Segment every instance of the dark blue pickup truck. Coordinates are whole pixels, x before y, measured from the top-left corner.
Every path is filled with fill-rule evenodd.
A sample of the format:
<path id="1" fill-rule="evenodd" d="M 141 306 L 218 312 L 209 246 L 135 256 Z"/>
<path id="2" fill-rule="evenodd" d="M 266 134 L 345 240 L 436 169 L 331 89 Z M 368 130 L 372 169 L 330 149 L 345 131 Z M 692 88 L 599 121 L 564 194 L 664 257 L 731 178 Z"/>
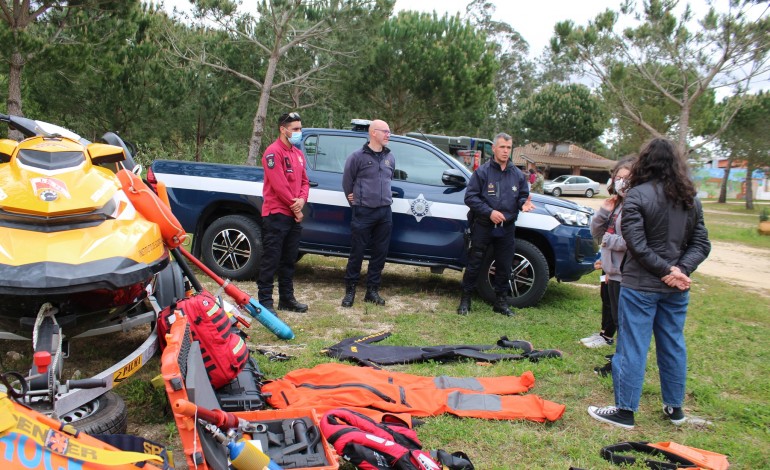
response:
<path id="1" fill-rule="evenodd" d="M 263 169 L 256 167 L 161 160 L 156 160 L 147 175 L 150 182 L 161 181 L 166 184 L 173 211 L 188 232 L 195 234 L 192 251 L 220 276 L 238 280 L 254 278 L 259 268 L 261 253 L 261 216 Z M 396 168 L 392 185 L 394 226 L 387 262 L 429 267 L 432 272 L 439 273 L 446 268 L 462 270 L 466 262 L 464 234 L 467 226 L 467 208 L 464 204 L 465 187 L 471 175 L 464 165 L 427 142 L 407 137 L 393 135 L 388 146 L 396 157 Z M 535 305 L 544 296 L 550 276 L 565 281 L 573 281 L 592 271 L 596 250 L 589 228 L 592 210 L 564 200 L 533 194 L 536 211 L 520 214 L 516 224 L 516 254 L 510 278 L 512 307 L 525 307 Z M 303 128 L 303 150 L 307 159 L 307 168 L 311 189 L 305 212 L 300 250 L 305 253 L 347 257 L 349 252 L 351 211 L 341 186 L 343 168 L 347 156 L 367 141 L 366 131 Z M 495 275 L 494 259 L 488 255 L 483 268 L 489 275 L 480 277 L 478 291 L 487 302 L 495 299 L 489 278 Z"/>

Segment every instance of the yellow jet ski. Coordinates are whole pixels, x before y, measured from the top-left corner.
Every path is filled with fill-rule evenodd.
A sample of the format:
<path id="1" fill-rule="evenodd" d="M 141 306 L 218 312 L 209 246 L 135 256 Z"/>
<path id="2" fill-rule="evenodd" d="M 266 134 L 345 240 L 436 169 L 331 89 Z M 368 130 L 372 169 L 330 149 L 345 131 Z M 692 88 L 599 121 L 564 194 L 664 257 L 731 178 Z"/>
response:
<path id="1" fill-rule="evenodd" d="M 172 263 L 160 226 L 143 215 L 132 202 L 117 174 L 134 166 L 128 147 L 116 134 L 108 133 L 103 138 L 106 143 L 92 143 L 61 127 L 25 118 L 0 114 L 0 120 L 28 137 L 20 142 L 0 139 L 0 340 L 33 340 L 34 361 L 27 379 L 31 393 L 25 394 L 26 404 L 66 422 L 80 421 L 87 433 L 103 427 L 115 427 L 114 432 L 123 432 L 125 425 L 125 405 L 110 389 L 138 370 L 157 350 L 157 339 L 154 330 L 143 344 L 128 357 L 91 379 L 61 381 L 62 359 L 67 356 L 69 341 L 101 334 L 120 332 L 142 324 L 154 324 L 158 311 L 184 295 L 184 278 L 176 263 Z M 111 416 L 95 417 L 106 409 Z"/>

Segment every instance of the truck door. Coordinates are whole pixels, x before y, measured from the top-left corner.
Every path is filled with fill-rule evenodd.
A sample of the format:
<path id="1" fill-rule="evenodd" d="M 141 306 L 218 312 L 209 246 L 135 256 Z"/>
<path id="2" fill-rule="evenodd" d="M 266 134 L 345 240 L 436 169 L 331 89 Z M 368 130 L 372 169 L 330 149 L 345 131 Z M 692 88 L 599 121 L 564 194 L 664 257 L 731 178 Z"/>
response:
<path id="1" fill-rule="evenodd" d="M 346 159 L 352 152 L 361 148 L 367 140 L 366 135 L 310 134 L 304 141 L 304 150 L 308 163 L 308 175 L 311 185 L 308 204 L 309 208 L 302 224 L 303 230 L 300 246 L 305 251 L 320 253 L 328 252 L 347 253 L 350 249 L 350 232 L 351 210 L 342 189 L 342 176 Z"/>
<path id="2" fill-rule="evenodd" d="M 397 160 L 392 184 L 393 198 L 393 231 L 390 247 L 390 256 L 396 258 L 457 266 L 463 252 L 463 231 L 467 223 L 467 208 L 464 204 L 464 188 L 458 188 L 445 185 L 442 181 L 443 172 L 451 168 L 459 169 L 460 165 L 451 165 L 448 157 L 441 156 L 413 141 L 401 140 L 395 135 L 388 145 Z"/>

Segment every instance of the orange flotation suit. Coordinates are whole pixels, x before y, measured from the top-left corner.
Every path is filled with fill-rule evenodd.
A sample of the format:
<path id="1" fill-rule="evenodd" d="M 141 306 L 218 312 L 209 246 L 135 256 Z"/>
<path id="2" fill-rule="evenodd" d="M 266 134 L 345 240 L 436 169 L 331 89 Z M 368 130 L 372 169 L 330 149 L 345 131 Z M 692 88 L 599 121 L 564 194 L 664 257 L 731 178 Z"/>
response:
<path id="1" fill-rule="evenodd" d="M 322 409 L 337 407 L 371 408 L 388 413 L 403 413 L 415 416 L 433 416 L 448 413 L 458 416 L 493 419 L 524 419 L 540 422 L 560 420 L 565 410 L 565 405 L 547 401 L 535 395 L 513 395 L 526 392 L 534 385 L 535 379 L 530 370 L 518 377 L 514 376 L 483 378 L 425 377 L 367 367 L 358 367 L 335 363 L 320 364 L 312 369 L 300 369 L 289 372 L 281 379 L 272 381 L 263 386 L 263 393 L 270 394 L 268 401 L 271 406 L 278 408 L 300 407 Z"/>

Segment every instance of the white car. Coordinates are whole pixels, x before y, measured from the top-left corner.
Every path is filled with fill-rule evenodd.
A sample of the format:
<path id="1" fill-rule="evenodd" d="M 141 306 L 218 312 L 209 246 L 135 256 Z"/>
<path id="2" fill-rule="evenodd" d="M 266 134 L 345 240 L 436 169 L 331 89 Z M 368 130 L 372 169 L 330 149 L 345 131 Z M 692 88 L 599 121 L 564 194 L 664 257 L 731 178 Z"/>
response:
<path id="1" fill-rule="evenodd" d="M 599 193 L 600 188 L 600 184 L 584 176 L 562 175 L 551 181 L 544 182 L 544 193 L 558 197 L 562 195 L 583 195 L 590 198 L 595 194 Z"/>

